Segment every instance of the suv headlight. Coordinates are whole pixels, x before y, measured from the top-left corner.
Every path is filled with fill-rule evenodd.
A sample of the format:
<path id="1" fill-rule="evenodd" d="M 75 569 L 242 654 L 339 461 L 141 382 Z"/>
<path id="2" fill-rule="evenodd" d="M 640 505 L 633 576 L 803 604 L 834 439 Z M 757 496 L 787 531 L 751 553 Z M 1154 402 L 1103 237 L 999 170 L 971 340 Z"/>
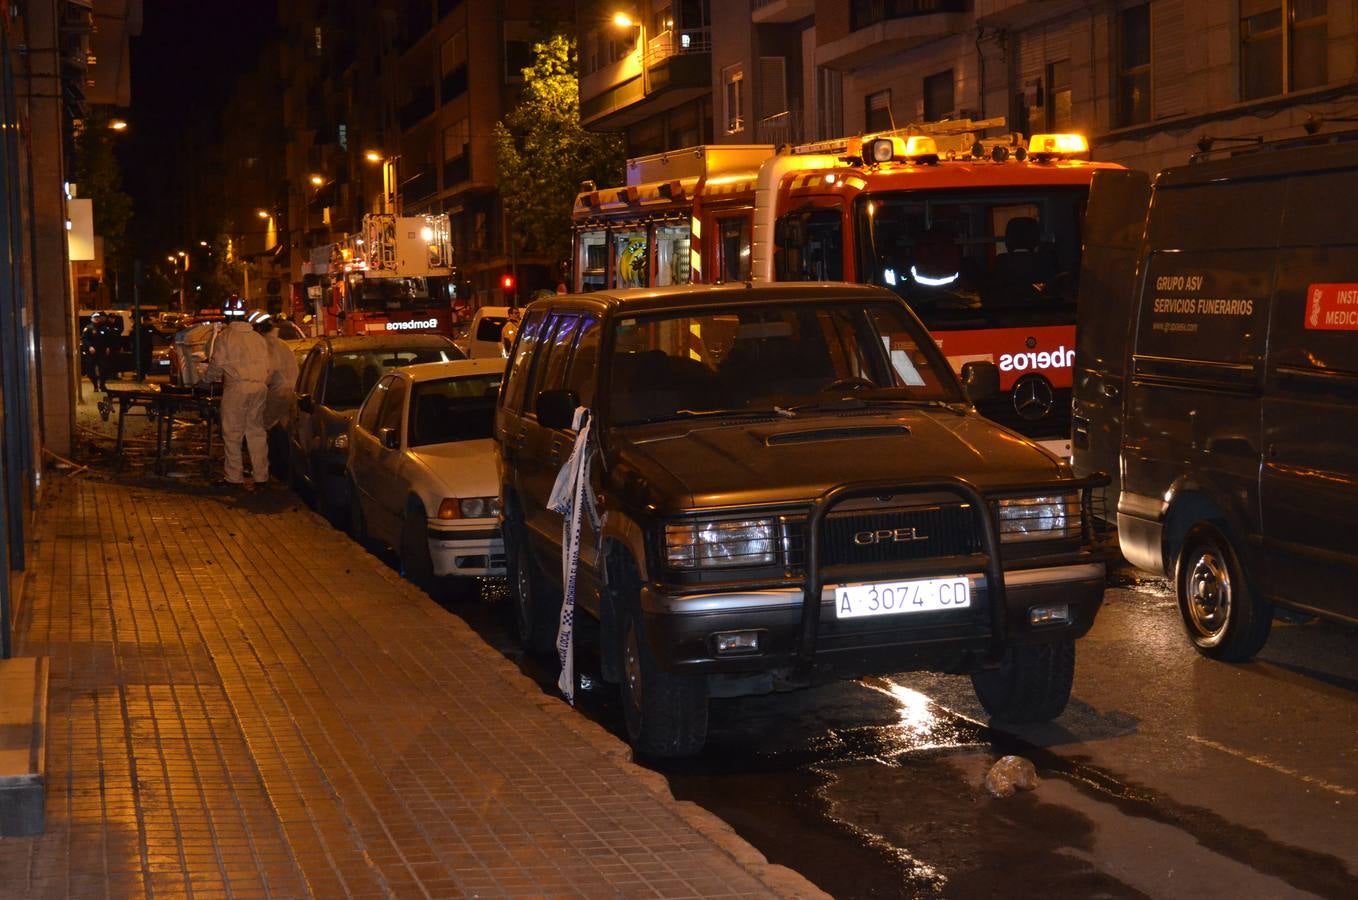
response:
<path id="1" fill-rule="evenodd" d="M 1081 515 L 1078 495 L 1064 496 L 1044 496 L 1004 499 L 998 502 L 999 531 L 1001 541 L 1008 542 L 1030 540 L 1078 537 L 1081 532 Z"/>
<path id="2" fill-rule="evenodd" d="M 667 525 L 665 531 L 666 559 L 669 567 L 681 569 L 770 565 L 777 561 L 777 523 L 774 519 L 697 522 Z"/>

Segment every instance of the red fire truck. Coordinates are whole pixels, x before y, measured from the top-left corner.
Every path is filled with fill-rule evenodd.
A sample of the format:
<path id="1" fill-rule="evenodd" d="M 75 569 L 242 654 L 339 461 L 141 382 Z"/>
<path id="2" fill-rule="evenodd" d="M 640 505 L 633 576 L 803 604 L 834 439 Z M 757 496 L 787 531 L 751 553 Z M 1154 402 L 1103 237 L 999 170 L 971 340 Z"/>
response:
<path id="1" fill-rule="evenodd" d="M 956 370 L 970 360 L 987 359 L 999 366 L 1003 396 L 983 406 L 984 413 L 1067 456 L 1076 295 L 1084 207 L 1093 172 L 1114 164 L 1087 162 L 1088 144 L 1077 134 L 981 137 L 987 130 L 1004 129 L 1004 119 L 915 126 L 894 132 L 808 144 L 775 154 L 766 148 L 746 148 L 740 166 L 714 167 L 720 148 L 702 147 L 631 161 L 626 187 L 583 190 L 575 202 L 577 290 L 675 283 L 750 280 L 840 280 L 883 285 L 904 297 L 933 333 Z M 709 164 L 699 173 L 680 168 L 691 159 Z M 690 259 L 686 270 L 673 262 L 686 249 Z M 667 166 L 677 169 L 672 178 L 652 178 Z M 768 150 L 753 172 L 748 169 L 760 150 Z"/>
<path id="2" fill-rule="evenodd" d="M 453 334 L 454 324 L 455 283 L 447 215 L 400 217 L 389 214 L 367 214 L 362 232 L 313 252 L 312 273 L 321 276 L 321 284 L 312 289 L 323 334 L 358 335 L 373 333 L 408 332 Z"/>

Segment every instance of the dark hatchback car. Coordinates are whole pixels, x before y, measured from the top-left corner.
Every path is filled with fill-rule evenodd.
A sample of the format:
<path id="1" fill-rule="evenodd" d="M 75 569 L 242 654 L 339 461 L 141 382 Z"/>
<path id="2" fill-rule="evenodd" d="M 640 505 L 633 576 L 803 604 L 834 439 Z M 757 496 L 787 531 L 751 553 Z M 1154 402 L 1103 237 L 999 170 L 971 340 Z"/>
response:
<path id="1" fill-rule="evenodd" d="M 396 334 L 388 335 L 319 338 L 300 366 L 293 413 L 289 423 L 290 471 L 294 487 L 309 490 L 318 509 L 338 526 L 346 522 L 348 498 L 345 471 L 348 423 L 373 386 L 391 369 L 419 363 L 442 362 L 465 358 L 446 336 L 427 334 Z"/>
<path id="2" fill-rule="evenodd" d="M 595 446 L 589 469 L 599 515 L 582 526 L 576 623 L 599 643 L 603 678 L 621 683 L 628 733 L 637 750 L 662 756 L 695 753 L 705 741 L 708 700 L 804 686 L 824 678 L 918 669 L 970 674 L 981 703 L 998 721 L 1046 720 L 1062 713 L 1074 675 L 1074 641 L 1090 628 L 1103 598 L 1105 568 L 1089 527 L 1089 492 L 1102 478 L 1075 479 L 1062 462 L 1025 438 L 980 417 L 971 402 L 998 389 L 994 364 L 969 362 L 961 385 L 918 320 L 898 297 L 878 288 L 834 283 L 626 291 L 550 298 L 527 307 L 502 389 L 496 424 L 507 556 L 520 637 L 532 648 L 547 649 L 556 634 L 561 598 L 562 519 L 546 506 L 555 476 L 573 447 L 572 412 L 578 403 L 592 410 Z"/>

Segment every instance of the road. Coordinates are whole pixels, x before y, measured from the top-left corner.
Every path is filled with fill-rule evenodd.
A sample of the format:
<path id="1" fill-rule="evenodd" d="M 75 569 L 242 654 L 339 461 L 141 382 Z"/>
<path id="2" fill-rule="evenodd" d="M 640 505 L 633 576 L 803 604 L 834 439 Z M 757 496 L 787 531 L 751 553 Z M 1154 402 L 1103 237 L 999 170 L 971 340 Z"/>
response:
<path id="1" fill-rule="evenodd" d="M 1073 700 L 1055 724 L 1004 731 L 988 728 L 966 678 L 916 674 L 833 684 L 811 691 L 713 702 L 709 746 L 696 760 L 649 763 L 668 778 L 675 796 L 697 802 L 725 820 L 773 861 L 790 866 L 838 897 L 1130 896 L 1134 897 L 1358 897 L 1358 630 L 1329 623 L 1278 624 L 1258 660 L 1233 667 L 1203 659 L 1187 645 L 1167 583 L 1122 574 L 1115 579 L 1093 632 L 1080 643 Z M 521 657 L 505 626 L 504 586 L 489 584 L 480 601 L 449 606 L 553 693 L 554 675 L 545 661 Z M 1033 759 L 1043 780 L 1037 790 L 1000 801 L 980 787 L 988 766 L 1004 752 Z M 581 711 L 621 735 L 621 717 L 613 688 L 601 685 L 582 694 Z"/>

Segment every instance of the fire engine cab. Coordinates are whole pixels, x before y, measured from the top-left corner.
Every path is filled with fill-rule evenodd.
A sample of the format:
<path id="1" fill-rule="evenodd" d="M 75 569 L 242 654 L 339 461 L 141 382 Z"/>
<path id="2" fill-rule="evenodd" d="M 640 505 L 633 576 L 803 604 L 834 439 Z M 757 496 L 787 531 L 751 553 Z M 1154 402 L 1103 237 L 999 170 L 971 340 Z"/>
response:
<path id="1" fill-rule="evenodd" d="M 1093 172 L 1118 165 L 1090 162 L 1085 138 L 1072 134 L 982 136 L 1005 127 L 1004 118 L 916 125 L 890 132 L 818 142 L 779 151 L 757 147 L 730 148 L 742 155 L 719 156 L 720 147 L 699 147 L 630 161 L 627 186 L 601 190 L 587 183 L 575 201 L 575 290 L 723 281 L 846 281 L 881 285 L 901 295 L 926 324 L 955 369 L 972 360 L 992 360 L 1000 370 L 1002 395 L 981 408 L 988 416 L 1040 441 L 1062 456 L 1069 455 L 1071 373 L 1074 353 L 1075 303 L 1085 205 Z"/>
<path id="2" fill-rule="evenodd" d="M 317 322 L 322 323 L 323 333 L 333 335 L 409 332 L 452 334 L 454 323 L 455 286 L 448 218 L 445 214 L 401 217 L 390 214 L 366 214 L 361 233 L 313 251 L 311 271 L 323 281 L 314 292 Z"/>

